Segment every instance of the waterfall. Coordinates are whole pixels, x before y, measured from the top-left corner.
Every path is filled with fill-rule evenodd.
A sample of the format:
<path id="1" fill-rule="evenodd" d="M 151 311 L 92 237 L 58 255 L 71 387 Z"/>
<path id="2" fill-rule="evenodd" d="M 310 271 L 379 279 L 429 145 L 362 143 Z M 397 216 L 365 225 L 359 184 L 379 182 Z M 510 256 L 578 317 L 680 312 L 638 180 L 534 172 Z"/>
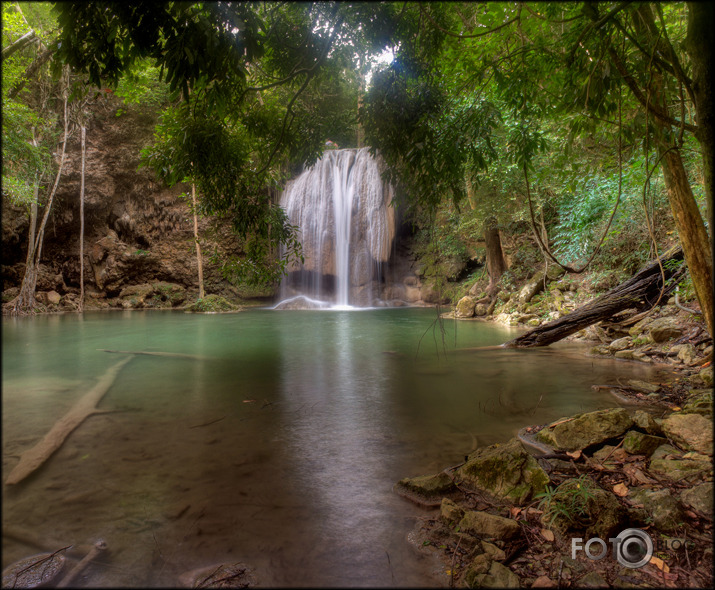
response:
<path id="1" fill-rule="evenodd" d="M 377 161 L 369 153 L 367 148 L 326 151 L 320 160 L 287 185 L 281 198 L 281 206 L 285 209 L 290 223 L 298 228 L 305 263 L 291 266 L 281 285 L 281 301 L 291 301 L 298 297 L 309 306 L 330 306 L 344 307 L 373 305 L 378 297 L 383 264 L 389 260 L 395 233 L 395 217 L 391 202 L 393 194 L 392 187 L 382 182 Z"/>

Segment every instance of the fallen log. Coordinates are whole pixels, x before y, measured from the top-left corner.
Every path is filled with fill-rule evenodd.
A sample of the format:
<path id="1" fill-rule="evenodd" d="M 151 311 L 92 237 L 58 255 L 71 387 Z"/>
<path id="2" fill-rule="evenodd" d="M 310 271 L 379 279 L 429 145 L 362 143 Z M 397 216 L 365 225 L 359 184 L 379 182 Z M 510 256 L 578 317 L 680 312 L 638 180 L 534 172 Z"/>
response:
<path id="1" fill-rule="evenodd" d="M 679 246 L 666 251 L 658 260 L 651 261 L 632 277 L 589 303 L 560 318 L 539 326 L 501 346 L 508 348 L 547 346 L 600 321 L 607 320 L 617 313 L 630 308 L 641 308 L 653 305 L 660 295 L 663 287 L 663 277 L 661 273 L 661 264 L 665 275 L 665 287 L 661 297 L 665 299 L 673 291 L 686 272 L 686 267 L 683 261 L 683 251 Z"/>
<path id="2" fill-rule="evenodd" d="M 59 420 L 54 425 L 41 441 L 21 455 L 19 463 L 15 466 L 8 476 L 5 483 L 11 485 L 18 483 L 36 470 L 61 446 L 68 435 L 88 417 L 93 414 L 103 412 L 95 407 L 113 384 L 121 368 L 133 358 L 131 356 L 120 361 L 108 369 L 93 388 L 87 393 Z"/>

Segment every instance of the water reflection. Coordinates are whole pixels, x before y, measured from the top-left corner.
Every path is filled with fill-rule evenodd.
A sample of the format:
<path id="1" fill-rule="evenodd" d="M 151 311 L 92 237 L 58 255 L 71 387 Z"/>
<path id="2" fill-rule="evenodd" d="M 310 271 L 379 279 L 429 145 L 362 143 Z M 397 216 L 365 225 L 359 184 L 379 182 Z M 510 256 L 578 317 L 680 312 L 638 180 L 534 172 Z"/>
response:
<path id="1" fill-rule="evenodd" d="M 394 309 L 365 311 L 252 311 L 225 316 L 201 316 L 176 313 L 108 313 L 22 318 L 3 321 L 3 472 L 6 477 L 20 453 L 32 446 L 119 357 L 97 349 L 161 351 L 197 355 L 202 359 L 136 356 L 120 373 L 99 407 L 118 411 L 88 418 L 35 476 L 3 494 L 3 523 L 61 543 L 86 543 L 101 535 L 111 547 L 106 559 L 89 571 L 85 583 L 92 586 L 173 586 L 184 571 L 218 562 L 244 561 L 253 567 L 263 586 L 431 586 L 449 583 L 408 547 L 404 540 L 420 511 L 392 493 L 392 486 L 399 478 L 434 472 L 457 462 L 475 445 L 505 440 L 527 423 L 541 423 L 573 412 L 617 405 L 607 393 L 589 388 L 594 383 L 612 383 L 616 377 L 644 378 L 653 370 L 647 366 L 584 358 L 567 350 L 523 351 L 490 350 L 444 355 L 444 348 L 495 345 L 513 336 L 513 331 L 480 323 L 446 324 L 443 342 L 432 310 Z M 33 549 L 11 539 L 4 543 L 3 566 L 32 553 Z"/>

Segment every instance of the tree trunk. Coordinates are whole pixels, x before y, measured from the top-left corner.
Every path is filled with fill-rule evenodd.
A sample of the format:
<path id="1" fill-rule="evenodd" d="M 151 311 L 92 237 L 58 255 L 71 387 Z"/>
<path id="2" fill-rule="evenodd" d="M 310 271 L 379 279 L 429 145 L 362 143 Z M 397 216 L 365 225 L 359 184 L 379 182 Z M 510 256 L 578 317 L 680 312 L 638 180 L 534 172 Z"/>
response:
<path id="1" fill-rule="evenodd" d="M 678 149 L 669 149 L 662 158 L 662 169 L 669 201 L 693 284 L 705 321 L 709 333 L 713 335 L 713 274 L 712 252 L 709 237 L 693 194 Z M 661 147 L 659 152 L 665 151 Z"/>
<path id="2" fill-rule="evenodd" d="M 686 269 L 683 264 L 672 264 L 683 260 L 683 250 L 679 247 L 675 247 L 662 255 L 659 260 L 652 261 L 627 281 L 580 308 L 560 318 L 538 327 L 517 338 L 502 345 L 509 348 L 546 346 L 562 339 L 597 322 L 611 318 L 615 314 L 630 308 L 652 305 L 659 297 L 663 298 L 673 291 L 684 275 Z M 663 281 L 661 266 L 665 275 L 666 283 L 662 295 Z"/>
<path id="3" fill-rule="evenodd" d="M 34 41 L 38 41 L 35 31 L 31 30 L 9 45 L 2 49 L 1 58 L 3 61 L 18 51 L 23 49 Z"/>
<path id="4" fill-rule="evenodd" d="M 12 307 L 13 313 L 33 313 L 35 304 L 35 293 L 45 229 L 63 169 L 65 158 L 68 133 L 68 102 L 69 84 L 68 80 L 69 70 L 65 68 L 66 81 L 64 91 L 64 132 L 60 162 L 54 184 L 47 203 L 41 224 L 34 242 L 31 246 L 32 250 L 32 257 L 26 266 L 21 288 L 18 296 L 13 303 Z"/>
<path id="5" fill-rule="evenodd" d="M 695 135 L 702 147 L 703 170 L 708 223 L 712 233 L 713 223 L 713 163 L 715 155 L 715 102 L 713 82 L 715 75 L 715 61 L 713 57 L 715 41 L 712 32 L 712 24 L 715 20 L 715 5 L 711 2 L 688 2 L 688 21 L 687 36 L 684 43 L 692 64 L 693 91 L 695 98 L 695 105 L 697 124 Z"/>
<path id="6" fill-rule="evenodd" d="M 500 235 L 496 218 L 493 215 L 485 220 L 484 228 L 487 270 L 489 277 L 489 284 L 487 288 L 487 293 L 492 294 L 495 290 L 500 279 L 507 267 L 504 257 L 500 239 Z"/>
<path id="7" fill-rule="evenodd" d="M 80 275 L 80 290 L 79 311 L 82 312 L 84 304 L 84 208 L 85 186 L 86 145 L 86 127 L 83 123 L 81 126 L 81 173 L 80 196 L 80 236 L 79 253 Z"/>
<path id="8" fill-rule="evenodd" d="M 203 299 L 205 296 L 203 276 L 203 270 L 201 249 L 199 240 L 198 227 L 197 200 L 196 199 L 195 184 L 192 183 L 192 196 L 193 210 L 194 232 L 194 236 L 196 248 L 198 268 L 199 295 L 199 299 Z"/>

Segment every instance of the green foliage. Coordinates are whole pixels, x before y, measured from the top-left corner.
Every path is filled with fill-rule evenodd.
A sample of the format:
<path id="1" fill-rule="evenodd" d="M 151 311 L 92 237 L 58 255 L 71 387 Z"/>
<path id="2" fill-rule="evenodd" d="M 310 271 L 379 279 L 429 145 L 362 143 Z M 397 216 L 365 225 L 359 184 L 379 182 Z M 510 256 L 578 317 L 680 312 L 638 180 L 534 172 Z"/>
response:
<path id="1" fill-rule="evenodd" d="M 546 491 L 536 495 L 534 499 L 540 499 L 539 509 L 543 510 L 544 516 L 548 519 L 549 527 L 557 520 L 566 528 L 573 528 L 578 529 L 587 526 L 589 517 L 587 506 L 588 500 L 594 497 L 594 482 L 586 475 L 581 475 L 578 479 L 568 480 L 557 487 L 547 486 Z"/>
<path id="2" fill-rule="evenodd" d="M 238 307 L 223 297 L 215 294 L 210 294 L 187 306 L 186 310 L 188 311 L 206 313 L 214 313 L 234 311 L 238 310 Z"/>
<path id="3" fill-rule="evenodd" d="M 153 65 L 147 60 L 142 60 L 135 63 L 126 71 L 117 84 L 114 94 L 122 99 L 126 105 L 134 105 L 139 104 L 151 107 L 156 107 L 165 103 L 171 98 L 167 85 L 160 80 L 160 69 Z"/>

